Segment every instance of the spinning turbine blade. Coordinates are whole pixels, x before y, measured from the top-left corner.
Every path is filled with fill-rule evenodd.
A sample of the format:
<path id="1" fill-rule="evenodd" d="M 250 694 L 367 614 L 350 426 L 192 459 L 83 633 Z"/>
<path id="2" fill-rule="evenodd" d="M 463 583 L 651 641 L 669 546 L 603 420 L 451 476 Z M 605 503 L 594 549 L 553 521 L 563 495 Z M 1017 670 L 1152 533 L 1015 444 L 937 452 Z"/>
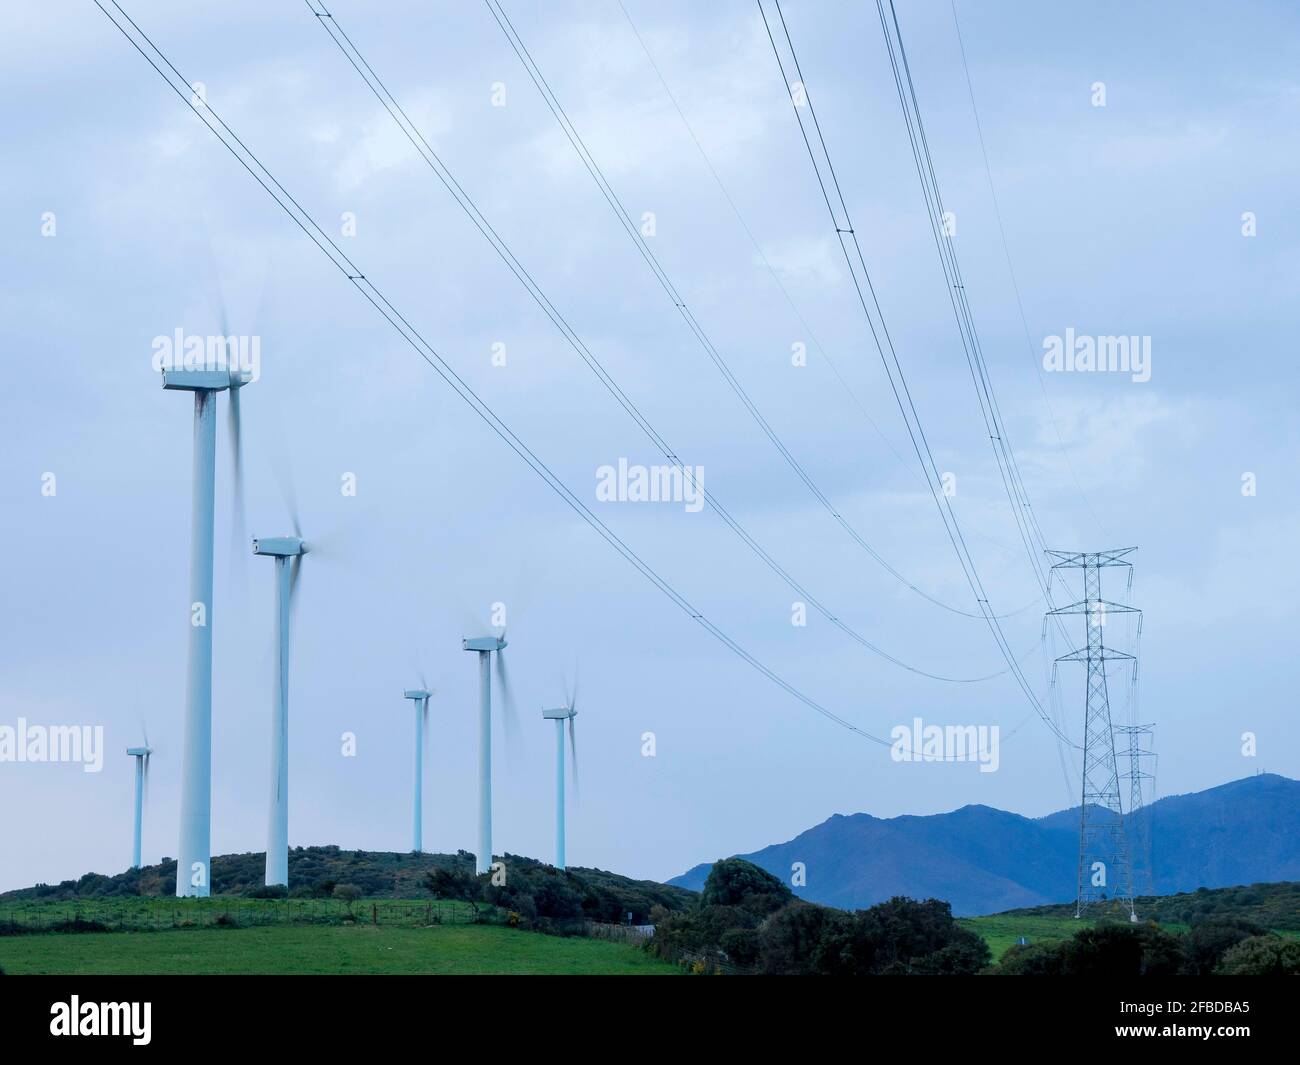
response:
<path id="1" fill-rule="evenodd" d="M 217 306 L 223 347 L 227 357 L 227 371 L 230 375 L 230 386 L 228 390 L 227 423 L 231 459 L 233 504 L 231 521 L 233 543 L 241 546 L 245 538 L 245 512 L 242 479 L 242 446 L 240 396 L 242 381 L 238 375 L 237 356 L 230 344 L 231 333 L 224 299 L 218 291 Z M 236 549 L 236 557 L 242 561 L 242 554 Z"/>
<path id="2" fill-rule="evenodd" d="M 497 676 L 503 710 L 505 727 L 508 741 L 512 738 L 517 729 L 517 715 L 503 651 L 497 650 L 496 655 Z"/>
<path id="3" fill-rule="evenodd" d="M 295 610 L 297 588 L 300 577 L 302 554 L 299 554 L 292 557 L 290 564 L 290 576 L 289 587 L 290 609 Z"/>
<path id="4" fill-rule="evenodd" d="M 233 531 L 235 542 L 240 544 L 244 541 L 245 513 L 242 476 L 242 438 L 240 396 L 242 388 L 235 385 L 232 378 L 232 385 L 229 391 L 228 410 L 228 434 L 230 439 L 233 495 L 234 500 L 232 513 Z"/>
<path id="5" fill-rule="evenodd" d="M 579 789 L 578 762 L 576 747 L 575 719 L 573 715 L 568 718 L 568 729 L 572 771 L 574 792 L 577 793 Z"/>

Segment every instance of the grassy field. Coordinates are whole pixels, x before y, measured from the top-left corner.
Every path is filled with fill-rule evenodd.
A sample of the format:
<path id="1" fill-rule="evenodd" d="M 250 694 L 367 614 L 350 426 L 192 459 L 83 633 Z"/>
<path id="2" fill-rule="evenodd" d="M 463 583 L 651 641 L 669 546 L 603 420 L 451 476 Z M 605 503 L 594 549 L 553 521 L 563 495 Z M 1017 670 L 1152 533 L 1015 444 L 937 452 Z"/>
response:
<path id="1" fill-rule="evenodd" d="M 1095 922 L 1087 918 L 1079 919 L 1069 916 L 1034 914 L 1014 911 L 995 915 L 957 919 L 959 924 L 979 934 L 989 946 L 995 962 L 1000 960 L 1003 954 L 1023 936 L 1033 943 L 1050 943 L 1067 939 L 1080 929 L 1092 926 Z M 1160 928 L 1171 933 L 1188 932 L 1189 925 L 1175 922 L 1160 922 Z M 1287 929 L 1273 929 L 1278 934 L 1287 938 L 1300 938 L 1300 933 Z"/>
<path id="2" fill-rule="evenodd" d="M 9 974 L 403 974 L 556 974 L 649 975 L 677 973 L 677 968 L 629 945 L 587 938 L 562 938 L 488 925 L 447 925 L 424 928 L 381 926 L 276 926 L 188 929 L 135 933 L 34 934 L 0 937 L 0 966 Z"/>
<path id="3" fill-rule="evenodd" d="M 349 906 L 336 899 L 266 900 L 234 898 L 178 899 L 170 896 L 51 901 L 0 899 L 0 935 L 14 931 L 43 931 L 76 921 L 96 921 L 112 931 L 159 931 L 169 929 L 203 928 L 216 925 L 245 927 L 272 924 L 341 924 L 349 920 Z M 350 909 L 358 921 L 419 928 L 431 924 L 466 924 L 481 920 L 500 920 L 496 907 L 450 900 L 382 899 L 358 900 Z"/>
<path id="4" fill-rule="evenodd" d="M 999 960 L 1008 948 L 1016 943 L 1020 937 L 1025 937 L 1032 943 L 1049 943 L 1067 939 L 1082 928 L 1094 924 L 1090 920 L 1071 917 L 1010 914 L 993 915 L 958 919 L 958 924 L 979 934 L 989 946 L 995 962 Z"/>

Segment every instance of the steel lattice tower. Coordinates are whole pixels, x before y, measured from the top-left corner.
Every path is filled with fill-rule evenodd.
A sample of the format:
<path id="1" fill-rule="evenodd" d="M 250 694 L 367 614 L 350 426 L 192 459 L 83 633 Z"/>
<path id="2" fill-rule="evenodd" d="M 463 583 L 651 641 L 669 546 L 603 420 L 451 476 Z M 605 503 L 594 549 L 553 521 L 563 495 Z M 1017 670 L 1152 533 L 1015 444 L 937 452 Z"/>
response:
<path id="1" fill-rule="evenodd" d="M 1107 684 L 1107 663 L 1113 661 L 1135 662 L 1134 656 L 1107 646 L 1104 639 L 1107 620 L 1111 615 L 1141 613 L 1132 607 L 1104 600 L 1101 593 L 1102 570 L 1111 567 L 1127 567 L 1131 575 L 1132 565 L 1123 558 L 1137 549 L 1130 548 L 1091 553 L 1050 551 L 1046 553 L 1059 560 L 1052 567 L 1053 576 L 1058 570 L 1079 569 L 1083 570 L 1084 599 L 1049 612 L 1048 617 L 1081 616 L 1086 620 L 1087 645 L 1057 658 L 1057 662 L 1083 662 L 1086 667 L 1086 707 L 1084 737 L 1076 917 L 1090 907 L 1116 898 L 1126 905 L 1131 920 L 1135 921 L 1132 868 L 1121 797 Z"/>
<path id="2" fill-rule="evenodd" d="M 1128 746 L 1117 753 L 1128 756 L 1128 767 L 1121 777 L 1129 782 L 1130 796 L 1127 825 L 1134 870 L 1135 891 L 1144 894 L 1155 894 L 1151 850 L 1151 814 L 1150 803 L 1154 800 L 1155 774 L 1144 770 L 1142 759 L 1149 758 L 1154 762 L 1156 757 L 1153 747 L 1153 724 L 1116 726 L 1116 735 L 1128 738 Z"/>

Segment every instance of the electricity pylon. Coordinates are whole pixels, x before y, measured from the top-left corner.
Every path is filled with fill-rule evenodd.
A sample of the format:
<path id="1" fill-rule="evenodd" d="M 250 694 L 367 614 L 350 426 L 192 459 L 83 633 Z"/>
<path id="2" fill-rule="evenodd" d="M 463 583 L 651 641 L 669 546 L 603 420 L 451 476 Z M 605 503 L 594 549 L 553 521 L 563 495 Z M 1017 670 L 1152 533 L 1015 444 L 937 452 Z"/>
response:
<path id="1" fill-rule="evenodd" d="M 1135 887 L 1138 894 L 1155 894 L 1152 854 L 1151 804 L 1155 796 L 1155 781 L 1154 766 L 1156 755 L 1153 749 L 1153 724 L 1116 726 L 1115 733 L 1128 739 L 1128 747 L 1117 750 L 1119 755 L 1128 757 L 1128 767 L 1120 777 L 1128 781 L 1130 794 L 1129 809 L 1126 823 L 1132 852 Z M 1147 772 L 1143 767 L 1143 758 L 1152 759 L 1153 772 Z"/>
<path id="2" fill-rule="evenodd" d="M 1117 898 L 1128 909 L 1130 920 L 1137 921 L 1133 900 L 1132 867 L 1121 798 L 1107 684 L 1107 662 L 1115 661 L 1137 662 L 1134 656 L 1107 646 L 1104 637 L 1108 617 L 1117 614 L 1138 614 L 1140 634 L 1141 610 L 1101 598 L 1101 570 L 1111 567 L 1128 567 L 1131 587 L 1132 565 L 1123 558 L 1137 549 L 1130 548 L 1091 553 L 1050 551 L 1046 553 L 1059 560 L 1052 567 L 1052 574 L 1065 569 L 1083 570 L 1084 599 L 1049 612 L 1048 617 L 1078 615 L 1086 619 L 1087 645 L 1057 658 L 1057 662 L 1083 662 L 1087 669 L 1076 917 L 1092 906 Z"/>

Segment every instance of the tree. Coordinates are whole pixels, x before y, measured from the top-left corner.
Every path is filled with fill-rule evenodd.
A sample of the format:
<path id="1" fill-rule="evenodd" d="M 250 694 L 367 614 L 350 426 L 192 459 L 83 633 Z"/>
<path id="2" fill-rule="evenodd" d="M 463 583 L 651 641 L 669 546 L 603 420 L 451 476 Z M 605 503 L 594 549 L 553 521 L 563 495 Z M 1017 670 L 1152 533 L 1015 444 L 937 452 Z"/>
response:
<path id="1" fill-rule="evenodd" d="M 723 933 L 720 939 L 720 948 L 734 964 L 747 967 L 756 964 L 760 955 L 760 940 L 756 930 L 747 928 L 732 928 Z"/>
<path id="2" fill-rule="evenodd" d="M 1293 940 L 1284 940 L 1273 933 L 1245 938 L 1225 951 L 1215 973 L 1222 975 L 1300 975 L 1300 942 Z"/>
<path id="3" fill-rule="evenodd" d="M 349 918 L 353 916 L 353 904 L 362 897 L 361 889 L 354 884 L 337 884 L 333 890 L 333 897 L 343 901 L 346 905 Z"/>
<path id="4" fill-rule="evenodd" d="M 1178 972 L 1184 962 L 1181 944 L 1178 939 L 1150 924 L 1142 925 L 1102 923 L 1094 927 L 1082 929 L 1062 945 L 1062 975 L 1097 975 L 1120 976 L 1168 975 Z"/>
<path id="5" fill-rule="evenodd" d="M 1194 925 L 1184 938 L 1185 972 L 1191 975 L 1208 975 L 1214 972 L 1227 950 L 1246 939 L 1264 935 L 1266 930 L 1252 921 L 1235 918 L 1214 917 Z"/>
<path id="6" fill-rule="evenodd" d="M 1063 952 L 1061 943 L 1034 943 L 1023 945 L 1014 945 L 1008 949 L 992 972 L 996 975 L 1037 976 L 1061 976 L 1063 965 Z"/>
<path id="7" fill-rule="evenodd" d="M 439 866 L 429 871 L 425 876 L 424 885 L 435 897 L 456 900 L 468 900 L 479 897 L 479 885 L 469 873 Z"/>
<path id="8" fill-rule="evenodd" d="M 750 862 L 738 857 L 716 861 L 707 878 L 699 899 L 700 906 L 741 906 L 761 916 L 773 912 L 793 899 L 793 893 L 781 880 Z"/>
<path id="9" fill-rule="evenodd" d="M 797 900 L 775 912 L 759 927 L 759 949 L 762 972 L 773 975 L 808 975 L 827 971 L 818 952 L 823 937 L 836 937 L 850 916 L 841 911 Z"/>

